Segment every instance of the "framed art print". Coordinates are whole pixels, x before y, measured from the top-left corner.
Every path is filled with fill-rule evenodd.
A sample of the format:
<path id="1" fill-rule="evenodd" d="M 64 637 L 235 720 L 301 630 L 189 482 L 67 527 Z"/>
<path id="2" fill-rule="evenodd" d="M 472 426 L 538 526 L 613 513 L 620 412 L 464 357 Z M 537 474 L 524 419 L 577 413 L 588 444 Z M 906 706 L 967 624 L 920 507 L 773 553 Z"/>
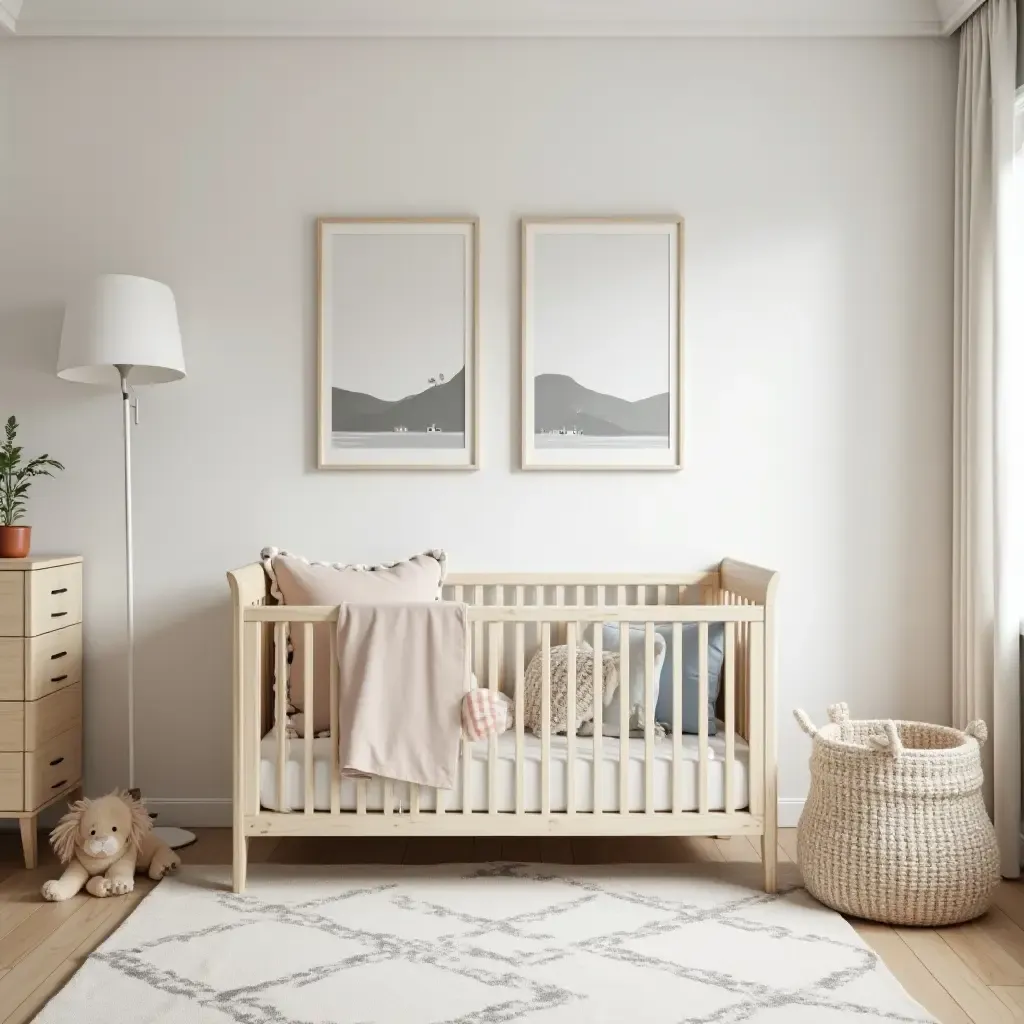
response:
<path id="1" fill-rule="evenodd" d="M 677 216 L 636 219 L 525 219 L 522 224 L 522 463 L 524 469 L 630 469 L 675 470 L 682 468 L 683 428 L 682 277 L 683 221 Z"/>
<path id="2" fill-rule="evenodd" d="M 321 218 L 318 222 L 318 466 L 323 469 L 476 469 L 478 464 L 478 227 L 476 219 L 383 219 Z"/>

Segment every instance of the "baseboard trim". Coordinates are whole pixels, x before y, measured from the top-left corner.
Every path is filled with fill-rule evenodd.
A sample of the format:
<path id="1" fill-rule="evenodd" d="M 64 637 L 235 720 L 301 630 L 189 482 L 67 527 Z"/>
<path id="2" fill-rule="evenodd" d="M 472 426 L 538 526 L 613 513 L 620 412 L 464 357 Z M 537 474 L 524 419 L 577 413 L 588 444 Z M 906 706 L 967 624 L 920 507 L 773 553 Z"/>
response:
<path id="1" fill-rule="evenodd" d="M 156 816 L 156 824 L 164 826 L 174 826 L 186 828 L 221 827 L 230 827 L 232 823 L 232 800 L 228 798 L 155 798 L 145 797 L 146 808 Z"/>
<path id="2" fill-rule="evenodd" d="M 788 828 L 793 828 L 797 826 L 806 798 L 778 798 L 778 821 L 779 827 Z"/>

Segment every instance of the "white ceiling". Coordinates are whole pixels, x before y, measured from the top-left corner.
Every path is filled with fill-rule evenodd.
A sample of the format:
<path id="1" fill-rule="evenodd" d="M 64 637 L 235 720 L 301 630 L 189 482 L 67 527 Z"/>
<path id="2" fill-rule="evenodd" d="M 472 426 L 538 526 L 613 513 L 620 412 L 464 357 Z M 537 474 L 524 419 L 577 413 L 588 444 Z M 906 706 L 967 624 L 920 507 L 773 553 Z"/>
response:
<path id="1" fill-rule="evenodd" d="M 984 0 L 0 0 L 0 34 L 59 37 L 297 36 L 378 37 L 451 36 L 695 36 L 882 36 L 925 37 L 951 34 Z"/>

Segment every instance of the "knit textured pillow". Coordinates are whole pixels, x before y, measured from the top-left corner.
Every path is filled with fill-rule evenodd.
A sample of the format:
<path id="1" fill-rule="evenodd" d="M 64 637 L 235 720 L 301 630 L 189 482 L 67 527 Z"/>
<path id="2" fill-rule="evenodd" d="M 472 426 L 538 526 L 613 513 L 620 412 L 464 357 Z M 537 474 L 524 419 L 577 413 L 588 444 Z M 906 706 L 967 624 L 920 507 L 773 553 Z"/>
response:
<path id="1" fill-rule="evenodd" d="M 568 694 L 568 666 L 569 656 L 567 644 L 550 647 L 550 717 L 552 733 L 566 733 L 569 721 Z M 578 730 L 582 724 L 593 719 L 594 678 L 595 672 L 594 651 L 587 643 L 579 643 L 576 654 L 576 701 L 574 731 Z M 528 664 L 524 681 L 524 727 L 539 736 L 542 730 L 542 680 L 543 650 L 539 649 Z M 619 678 L 615 655 L 603 651 L 603 704 L 607 704 L 618 690 Z"/>

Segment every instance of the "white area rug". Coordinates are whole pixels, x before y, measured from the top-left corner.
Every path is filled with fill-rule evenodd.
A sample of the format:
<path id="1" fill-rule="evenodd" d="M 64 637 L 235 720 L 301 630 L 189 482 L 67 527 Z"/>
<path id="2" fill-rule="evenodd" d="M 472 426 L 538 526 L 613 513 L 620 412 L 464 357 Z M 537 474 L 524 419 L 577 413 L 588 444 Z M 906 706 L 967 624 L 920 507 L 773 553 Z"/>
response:
<path id="1" fill-rule="evenodd" d="M 159 885 L 37 1018 L 37 1024 L 390 1024 L 552 1024 L 643 1021 L 647 1024 L 865 1024 L 873 1021 L 932 1022 L 842 918 L 797 889 L 774 897 L 683 868 L 498 864 L 431 867 L 294 868 L 262 866 L 254 871 L 244 896 L 224 891 L 224 869 L 191 868 Z"/>

